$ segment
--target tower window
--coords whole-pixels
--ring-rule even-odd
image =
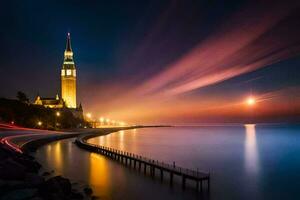
[[[73,70],[73,76],[76,77],[76,70]]]
[[[61,70],[61,76],[65,76],[65,70]]]
[[[72,74],[72,72],[69,68],[66,72],[67,77],[68,76]]]

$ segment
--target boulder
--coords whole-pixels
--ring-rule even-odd
[[[9,157],[8,153],[4,150],[1,148],[0,151],[0,157],[1,159],[5,159]]]
[[[7,193],[11,191],[16,190],[27,188],[27,186],[24,181],[16,180],[4,180],[6,181],[1,180],[0,183],[1,181],[0,188],[0,196],[2,196]]]
[[[26,167],[10,158],[3,160],[0,163],[0,179],[7,180],[23,180],[25,176]]]
[[[37,191],[37,189],[21,189],[17,190],[14,190],[7,193],[3,195],[0,199],[1,200],[17,200],[32,199],[35,195],[36,197]]]
[[[92,195],[93,191],[90,187],[85,187],[83,190],[85,194],[89,196]]]
[[[26,167],[26,171],[28,172],[32,172],[37,173],[41,167],[41,165],[37,162],[29,158],[25,157],[18,157],[20,158],[15,158],[15,161],[21,164]]]
[[[39,186],[39,194],[46,199],[53,199],[54,197],[53,195],[57,196],[54,198],[60,198],[64,196],[68,196],[71,192],[71,184],[69,180],[60,176],[56,176],[49,179]],[[49,197],[52,196],[51,198]]]
[[[44,183],[45,179],[39,175],[34,173],[26,173],[25,177],[25,181],[27,185],[32,187],[37,186],[38,186]]]
[[[44,172],[43,171],[42,176],[49,176],[50,174],[50,172]]]
[[[76,200],[80,200],[84,199],[84,197],[81,193],[77,192],[71,192],[71,193],[68,197],[68,199]]]
[[[96,196],[91,196],[91,200],[95,200],[100,199]]]

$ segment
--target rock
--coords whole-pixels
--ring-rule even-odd
[[[17,190],[27,188],[27,186],[24,181],[22,181],[16,180],[18,181],[12,180],[7,180],[5,181],[0,181],[2,182],[0,188],[0,196],[1,196],[13,190]]]
[[[69,199],[76,200],[80,200],[84,199],[84,197],[81,193],[77,192],[71,192],[71,193],[68,197]]]
[[[9,157],[13,157],[17,155],[15,152],[11,151],[11,149],[10,149],[5,145],[0,144],[0,153],[1,159],[4,159]]]
[[[0,188],[4,187],[6,184],[6,182],[5,181],[0,179]]]
[[[71,192],[71,184],[69,180],[60,176],[56,176],[54,177],[49,179],[42,184],[39,188],[39,194],[47,199],[49,199],[49,196],[53,196],[54,193],[57,197],[54,198],[59,198],[64,196],[68,196]],[[50,199],[52,199],[51,197]]]
[[[91,200],[95,200],[100,199],[96,196],[91,196]]]
[[[30,199],[32,200],[44,200],[40,197],[36,196],[32,198]]]
[[[9,188],[10,189],[20,189],[26,187],[26,183],[24,181],[14,180],[8,180],[10,181],[6,181],[6,183],[5,187]]]
[[[25,177],[25,181],[27,185],[32,186],[37,186],[43,184],[45,180],[43,180],[45,179],[37,174],[33,173],[26,173]]]
[[[42,176],[49,176],[50,174],[50,172],[43,172]]]
[[[26,157],[22,158],[19,158],[15,159],[16,161],[26,167],[26,171],[28,172],[32,172],[37,173],[41,167],[41,165],[37,162],[29,158],[31,157],[26,158],[28,157]]]
[[[1,159],[5,159],[9,157],[8,153],[2,149],[0,149],[0,157]]]
[[[32,199],[37,193],[37,189],[21,189],[17,190],[14,190],[7,193],[3,195],[0,199],[1,200],[17,200]]]
[[[23,180],[25,176],[26,167],[10,158],[9,158],[0,162],[0,179],[7,180]]]
[[[90,196],[91,194],[92,196],[93,190],[89,187],[84,188],[83,190],[85,194]]]
[[[83,200],[86,196],[76,190],[72,190],[72,185],[69,179],[64,178],[60,176],[56,176],[48,179],[46,182],[44,176],[48,176],[55,172],[54,171],[48,172],[44,172],[42,176],[37,173],[41,167],[39,163],[34,160],[34,157],[24,154],[13,152],[0,144],[0,200],[19,200],[23,199],[44,200]],[[88,187],[84,189],[85,194],[92,195],[92,190]]]

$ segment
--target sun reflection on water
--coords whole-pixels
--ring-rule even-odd
[[[247,172],[251,174],[255,174],[257,173],[259,169],[257,145],[256,136],[255,124],[248,124],[246,125],[245,126],[246,135],[245,140],[245,167]]]

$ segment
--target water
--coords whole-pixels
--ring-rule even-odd
[[[245,126],[212,126],[190,127],[154,128],[122,131],[105,136],[90,139],[89,142],[108,146],[170,163],[174,161],[180,166],[211,172],[211,188],[210,199],[287,199],[300,199],[299,189],[300,183],[300,126],[247,125]],[[82,185],[87,184],[91,185],[96,195],[103,199],[199,199],[204,198],[191,188],[183,192],[180,188],[180,182],[173,188],[169,187],[167,181],[161,185],[159,179],[153,180],[149,177],[123,166],[118,163],[103,156],[87,152],[78,148],[68,139],[47,145],[39,149],[36,154],[37,159],[45,166],[46,170],[54,169],[55,173],[68,177]]]

